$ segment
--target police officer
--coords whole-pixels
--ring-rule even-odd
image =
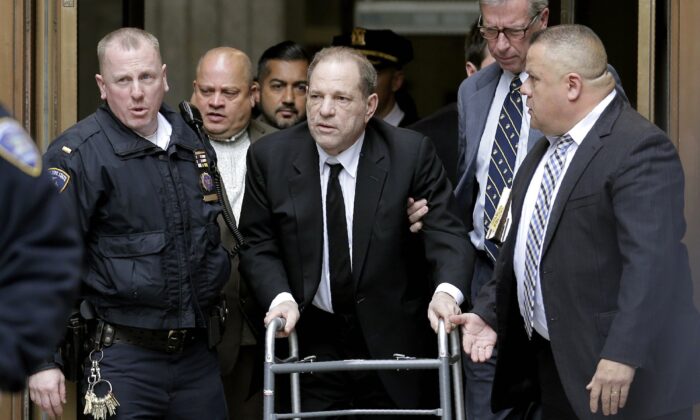
[[[52,185],[49,177],[42,169],[41,157],[33,142],[19,124],[0,105],[0,227],[0,329],[0,390],[17,391],[23,387],[26,378],[51,352],[62,331],[79,284],[82,244],[72,212],[60,199]]]
[[[213,153],[207,153],[196,135],[178,114],[161,102],[167,89],[166,66],[162,64],[158,40],[151,34],[136,28],[123,28],[106,35],[97,46],[100,71],[96,79],[104,103],[91,115],[66,131],[53,142],[45,156],[49,171],[66,199],[76,204],[82,232],[87,249],[87,269],[83,279],[83,298],[91,305],[98,320],[95,335],[95,349],[85,375],[96,381],[94,367],[99,367],[99,384],[93,389],[96,399],[112,397],[118,401],[115,418],[226,419],[226,407],[216,354],[208,334],[214,335],[217,320],[214,314],[221,290],[230,272],[230,258],[220,243],[220,231],[215,219],[221,210],[211,173]],[[60,414],[61,408],[56,402],[56,380],[52,376],[45,382],[38,379],[31,389],[43,403],[42,407],[51,414]],[[95,400],[88,392],[87,411],[104,408],[103,400]]]
[[[375,90],[379,100],[375,116],[394,126],[405,127],[417,121],[418,118],[414,101],[410,96],[404,86],[405,76],[403,67],[413,59],[413,50],[411,42],[405,38],[388,29],[373,30],[356,27],[351,33],[334,36],[332,46],[347,46],[355,49],[367,57],[377,71],[377,85]]]

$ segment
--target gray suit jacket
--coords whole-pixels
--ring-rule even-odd
[[[462,219],[469,231],[473,223],[472,216],[475,198],[478,193],[478,186],[476,182],[476,157],[489,112],[502,71],[498,63],[493,63],[463,81],[459,89],[458,98],[459,123],[458,164],[458,174],[459,180],[455,190],[455,194]],[[534,144],[543,134],[537,130],[531,129],[528,138],[528,151]]]
[[[624,98],[617,96],[606,109],[579,147],[565,174],[551,211],[543,246],[540,273],[543,298],[554,360],[567,398],[580,419],[603,419],[602,411],[593,416],[589,408],[589,394],[584,387],[592,378],[601,357],[637,367],[626,407],[616,416],[621,419],[647,419],[689,407],[700,398],[700,319],[692,301],[693,295],[686,248],[681,241],[685,232],[684,209],[684,175],[676,150],[665,134],[631,108]],[[474,311],[497,329],[499,350],[491,406],[500,409],[537,396],[536,375],[517,301],[513,255],[519,222],[523,203],[531,178],[549,144],[543,137],[529,153],[516,176],[513,187],[513,227],[496,264],[493,277],[475,301]]]

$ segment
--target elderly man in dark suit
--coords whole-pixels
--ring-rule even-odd
[[[464,347],[474,360],[487,360],[498,333],[499,352],[492,401],[494,409],[513,405],[528,397],[541,400],[543,419],[596,419],[610,414],[622,419],[691,419],[691,404],[700,398],[700,319],[692,302],[692,289],[686,248],[681,241],[685,231],[683,211],[684,177],[678,154],[666,135],[630,107],[615,89],[603,45],[591,30],[578,24],[553,27],[534,36],[527,57],[528,78],[521,90],[526,95],[532,124],[548,136],[539,140],[523,163],[514,182],[512,197],[513,227],[497,261],[493,279],[481,291],[472,313],[453,317],[454,322],[464,323]]]
[[[377,107],[376,72],[364,55],[343,46],[323,49],[309,66],[308,121],[264,138],[249,148],[247,182],[240,227],[249,245],[241,253],[240,268],[261,304],[269,309],[265,323],[278,316],[286,319],[285,333],[297,329],[302,354],[315,354],[319,360],[365,358],[390,358],[396,351],[413,356],[436,357],[435,348],[429,325],[436,329],[438,319],[458,313],[466,290],[467,273],[472,262],[467,260],[466,231],[450,210],[452,198],[450,185],[430,140],[414,132],[393,127],[372,117]],[[381,371],[303,375],[302,407],[305,411],[344,408],[414,408],[421,405],[426,384],[419,372],[400,373]],[[412,195],[429,198],[432,206],[420,235],[411,234],[405,211],[407,199]],[[421,248],[429,265],[414,257]]]

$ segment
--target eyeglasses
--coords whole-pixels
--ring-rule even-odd
[[[541,12],[541,11],[532,17],[531,21],[523,28],[507,28],[499,29],[495,27],[486,27],[482,26],[482,16],[479,17],[478,27],[482,37],[487,40],[493,40],[498,38],[501,32],[510,40],[520,40],[524,38],[527,32],[537,19]]]

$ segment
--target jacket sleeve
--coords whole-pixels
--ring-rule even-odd
[[[685,231],[684,206],[684,177],[680,161],[674,146],[660,131],[636,143],[625,158],[612,181],[610,190],[616,226],[616,235],[622,263],[617,301],[618,309],[610,328],[600,357],[639,367],[648,363],[647,356],[655,338],[663,335],[661,331],[674,327],[672,313],[692,294],[687,267],[687,252],[682,242]]]
[[[427,260],[431,264],[435,286],[444,283],[452,284],[462,292],[466,300],[470,296],[469,287],[474,261],[474,256],[469,246],[466,229],[461,221],[457,218],[454,198],[450,184],[432,143],[428,138],[424,137],[421,141],[416,158],[416,163],[411,196],[424,198],[428,200],[429,212],[423,219],[423,227],[421,234],[424,240]]]
[[[291,293],[284,265],[280,253],[280,248],[274,227],[272,212],[266,193],[266,179],[254,146],[249,149],[247,157],[246,187],[241,214],[240,228],[247,244],[241,249],[239,269],[243,278],[252,289],[260,304],[266,310],[277,295],[284,292]]]
[[[0,185],[0,218],[2,225],[0,232],[0,338],[0,389],[15,391],[22,388],[26,376],[36,369],[41,362],[49,358],[65,329],[65,323],[78,291],[83,251],[82,240],[78,230],[73,208],[60,198],[46,172],[34,177],[21,172],[0,157],[0,171],[2,178]]]
[[[61,197],[74,212],[77,218],[82,236],[86,238],[90,228],[90,221],[95,210],[102,191],[100,175],[89,170],[90,159],[84,157],[78,147],[74,145],[73,138],[62,136],[53,142],[44,156],[44,162],[48,172]]]

